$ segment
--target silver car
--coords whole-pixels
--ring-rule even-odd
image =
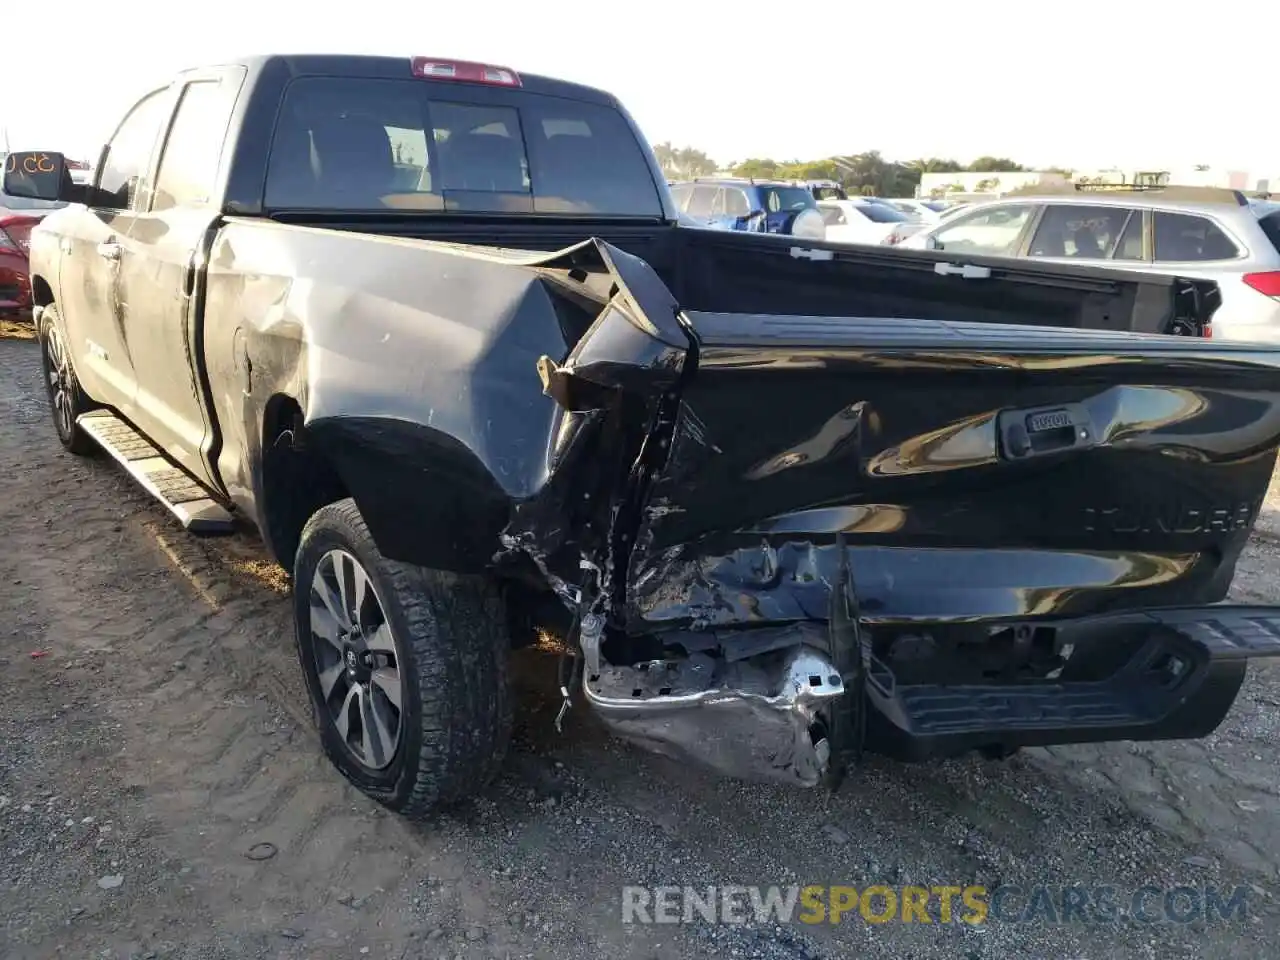
[[[1061,194],[1013,197],[976,204],[902,241],[903,248],[948,250],[962,253],[1094,263],[1217,281],[1223,300],[1213,319],[1212,334],[1215,338],[1280,343],[1280,203],[1247,199],[1238,192],[1214,188],[1173,187],[1147,191],[1065,192]]]

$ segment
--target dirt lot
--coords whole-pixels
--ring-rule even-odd
[[[562,737],[553,732],[549,656],[527,656],[516,746],[500,781],[472,807],[424,828],[385,814],[330,771],[313,739],[292,649],[283,577],[248,536],[204,541],[187,537],[116,468],[62,453],[37,388],[35,344],[0,338],[0,850],[0,957],[556,958],[813,957],[957,958],[1260,957],[1280,942],[1280,916],[1273,902],[1280,845],[1280,668],[1256,668],[1225,726],[1207,741],[1029,751],[1004,763],[971,759],[921,767],[872,761],[835,795],[748,786],[702,775],[616,744],[577,709]],[[965,884],[1250,885],[1249,918],[1186,924],[1108,924],[869,925],[858,919],[833,927],[641,926],[621,923],[620,890],[626,884],[872,883]],[[1260,535],[1248,551],[1234,590],[1241,600],[1280,600],[1280,546]]]

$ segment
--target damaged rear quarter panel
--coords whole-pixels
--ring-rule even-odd
[[[225,434],[218,466],[234,501],[262,526],[261,428],[272,398],[291,397],[303,411],[308,441],[324,454],[360,507],[380,548],[389,557],[444,569],[476,569],[490,562],[512,504],[534,498],[548,480],[548,446],[561,412],[541,391],[536,366],[540,355],[562,356],[567,348],[550,292],[537,271],[520,267],[497,252],[486,254],[465,247],[233,219],[219,236],[211,257],[206,343],[217,415]]]

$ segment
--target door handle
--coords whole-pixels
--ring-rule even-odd
[[[935,264],[934,271],[939,275],[948,276],[946,275],[959,276],[965,279],[985,279],[990,278],[991,274],[990,268],[978,265],[968,264],[960,265],[943,262]]]
[[[118,242],[112,241],[108,241],[98,244],[97,249],[98,254],[104,259],[111,261],[119,261],[121,257],[121,248]]]

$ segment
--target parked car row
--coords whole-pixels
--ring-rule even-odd
[[[1009,198],[973,204],[961,213],[918,231],[901,242],[905,248],[941,250],[967,254],[1088,263],[1217,281],[1223,301],[1214,316],[1212,334],[1216,337],[1255,341],[1280,341],[1280,202],[1250,200],[1235,190],[1194,187],[1172,187],[1156,190],[1081,192]]]
[[[840,243],[894,245],[928,225],[937,222],[949,205],[941,201],[851,196],[835,181],[788,181],[741,178],[702,178],[668,184],[684,226],[789,235],[804,239],[825,239]]]
[[[789,235],[809,239],[822,239],[825,234],[823,217],[811,192],[802,186],[784,182],[741,179],[716,179],[671,184],[670,191],[683,220],[689,226]]]
[[[30,232],[50,211],[63,207],[64,203],[0,194],[0,318],[13,317],[23,318],[28,316],[32,305],[29,264]],[[66,170],[74,184],[84,184],[91,181],[93,170],[86,165],[71,161]],[[0,151],[0,165],[7,167],[9,154]]]
[[[29,275],[30,230],[51,210],[64,206],[64,203],[0,195],[0,317],[25,314],[31,308],[31,292]]]

